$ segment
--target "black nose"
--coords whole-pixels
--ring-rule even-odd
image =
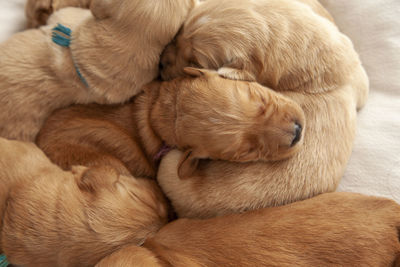
[[[293,146],[297,144],[301,139],[302,130],[302,126],[300,124],[296,123],[295,122],[294,130],[294,134],[295,136],[291,144],[291,146]]]

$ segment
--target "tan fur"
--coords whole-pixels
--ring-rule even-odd
[[[52,13],[66,7],[72,7],[89,8],[90,4],[92,0],[27,0],[25,7],[25,13],[27,21],[27,28],[36,28],[42,26],[46,24],[49,17]]]
[[[120,176],[113,168],[100,166],[91,168],[81,167],[74,167],[72,172],[66,172],[50,162],[43,153],[35,145],[0,138],[0,214],[0,252],[5,254],[11,263],[23,266],[92,266],[102,258],[127,244],[141,245],[149,235],[154,234],[167,220],[167,212],[165,200],[157,185],[152,180],[138,179],[128,176]]]
[[[152,2],[144,1],[118,0],[113,1],[103,0],[92,0],[91,11],[72,7],[62,9],[51,16],[47,26],[17,34],[0,46],[0,136],[15,139],[33,141],[45,118],[55,109],[75,103],[121,103],[140,92],[141,87],[154,79],[158,74],[159,57],[165,46],[169,43],[180,27],[189,11],[194,5],[194,0],[169,0]],[[69,48],[62,47],[52,42],[52,29],[58,22],[72,29],[72,40]],[[81,81],[76,71],[76,66],[87,82],[88,87]]]
[[[307,124],[302,149],[293,157],[285,161],[270,163],[257,163],[241,164],[219,161],[199,161],[198,171],[187,180],[181,181],[178,176],[177,169],[182,155],[178,152],[172,152],[164,158],[160,166],[158,180],[179,215],[185,217],[211,217],[216,215],[284,204],[308,198],[324,192],[330,192],[335,190],[342,176],[351,153],[356,127],[356,111],[365,104],[369,86],[368,79],[350,40],[340,32],[317,1],[272,0],[221,0],[219,1],[206,1],[192,11],[176,39],[166,50],[162,58],[164,65],[163,76],[169,78],[180,74],[180,68],[189,65],[198,65],[216,69],[220,75],[236,79],[255,80],[277,91],[284,96],[298,103],[304,111]],[[303,3],[312,3],[311,8]]]
[[[167,47],[162,59],[164,69],[161,75],[166,79],[181,75],[183,67],[191,65],[204,68],[217,69],[221,75],[229,78],[256,81],[273,89],[281,91],[323,92],[335,89],[339,86],[348,84],[354,72],[359,72],[360,62],[351,42],[345,35],[341,34],[331,20],[315,12],[307,3],[321,6],[315,1],[275,0],[222,0],[220,1],[207,1],[201,4],[191,12],[182,29],[174,42]]]
[[[281,207],[264,209],[256,211],[204,220],[180,219],[164,227],[153,237],[148,239],[142,247],[129,246],[103,259],[96,267],[127,266],[143,266],[135,263],[147,262],[149,266],[305,266],[391,266],[400,252],[399,232],[400,226],[400,206],[391,200],[348,193],[333,193],[322,195],[312,199]]]
[[[48,119],[38,136],[37,143],[53,161],[66,170],[73,165],[111,165],[125,175],[130,173],[138,177],[156,177],[156,164],[153,159],[164,143],[172,147],[176,147],[186,151],[180,160],[180,176],[184,178],[197,170],[197,162],[205,158],[239,161],[274,160],[290,157],[300,150],[302,141],[291,145],[295,135],[294,126],[296,121],[304,126],[304,113],[295,103],[256,83],[229,80],[219,77],[217,73],[201,70],[189,69],[188,72],[195,77],[179,78],[169,82],[153,82],[144,88],[144,92],[125,105],[110,106],[92,105],[71,107],[58,111]]]

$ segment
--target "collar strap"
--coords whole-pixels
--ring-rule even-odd
[[[168,154],[173,148],[165,144],[163,144],[160,149],[158,153],[154,156],[153,161],[154,159],[154,162],[158,164],[164,156]]]
[[[58,45],[64,47],[69,48],[70,46],[71,40],[71,36],[72,32],[70,28],[66,27],[61,24],[58,24],[57,26],[52,29],[52,41]],[[76,63],[73,59],[73,57],[72,56],[72,60],[77,74],[80,79],[85,86],[85,87],[89,87],[89,86],[86,80],[83,76],[79,69],[79,68]]]
[[[3,254],[1,254],[0,257],[0,267],[6,267],[10,264],[9,263],[7,260],[6,256]]]

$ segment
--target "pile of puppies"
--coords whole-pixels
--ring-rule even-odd
[[[327,193],[335,190],[349,158],[354,140],[357,110],[364,106],[368,93],[368,79],[350,40],[339,32],[328,12],[315,0],[210,0],[198,3],[194,0],[158,0],[154,1],[124,0],[27,0],[26,11],[29,26],[35,28],[17,34],[0,46],[0,250],[11,263],[23,266],[189,266],[355,266],[400,266],[400,206],[391,200],[348,193]]]

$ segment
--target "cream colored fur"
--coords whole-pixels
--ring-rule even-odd
[[[239,164],[221,161],[201,161],[199,171],[189,179],[182,181],[178,178],[177,167],[182,153],[175,151],[166,156],[161,164],[158,175],[158,180],[180,217],[210,217],[223,214],[284,204],[308,198],[324,192],[330,192],[335,190],[342,176],[351,153],[355,132],[357,110],[365,104],[369,86],[368,79],[350,40],[339,32],[329,16],[316,1],[270,0],[222,0],[218,1],[206,1],[193,10],[174,42],[167,48],[162,58],[163,66],[163,77],[167,78],[180,75],[180,69],[188,65],[208,67],[218,70],[220,75],[234,79],[255,80],[279,92],[284,96],[298,103],[304,111],[307,125],[304,135],[304,146],[294,157],[280,162]],[[306,2],[312,2],[313,6],[306,6]]]
[[[64,8],[49,17],[48,25],[41,28],[18,33],[0,46],[0,136],[9,138],[33,141],[44,120],[53,110],[75,103],[87,103],[94,102],[107,104],[124,102],[138,93],[143,85],[153,80],[158,74],[159,57],[165,46],[171,41],[186,17],[189,11],[195,4],[194,0],[170,0],[153,2],[124,0],[113,1],[95,0],[91,3],[91,11],[77,8]],[[72,29],[72,39],[70,48],[64,48],[52,42],[52,29],[58,22]],[[88,88],[80,79],[74,67],[78,67],[88,84]]]
[[[33,144],[7,140],[0,137],[0,253],[4,253],[11,263],[23,266],[92,266],[104,257],[127,244],[141,245],[148,236],[155,234],[167,221],[167,208],[164,197],[156,184],[150,180],[118,175],[116,171],[109,167],[98,166],[89,168],[76,166],[72,172],[63,171],[49,161],[42,151]]]

